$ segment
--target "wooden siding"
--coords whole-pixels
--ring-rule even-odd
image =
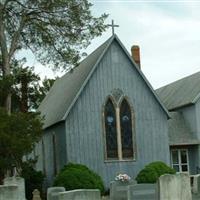
[[[105,55],[81,94],[74,106],[71,110],[66,120],[66,143],[67,161],[85,164],[102,176],[107,187],[109,186],[109,182],[119,173],[126,173],[133,177],[135,177],[139,170],[144,167],[147,163],[158,160],[162,160],[168,164],[170,163],[169,154],[168,138],[167,117],[162,109],[142,78],[140,76],[136,69],[134,69],[130,61],[116,42],[113,43]],[[136,125],[135,129],[136,133],[137,157],[136,161],[112,162],[108,162],[104,160],[104,144],[102,118],[102,106],[105,102],[106,98],[115,87],[121,89],[126,96],[128,96],[134,108],[135,113]]]
[[[196,135],[197,135],[197,124],[196,117],[197,119],[196,111],[196,107],[195,105],[191,105],[191,106],[184,107],[179,109],[178,112],[181,112],[183,114],[185,121],[186,119],[187,125],[190,129],[193,134]]]
[[[200,139],[200,99],[196,102],[195,106],[196,114],[195,112],[196,116],[195,114],[196,120],[195,119],[196,124],[197,134],[197,138]]]
[[[195,106],[196,110],[195,108],[196,112],[196,116],[195,114],[196,117],[196,120],[195,121],[197,125],[197,130],[196,134],[198,139],[200,140],[200,99],[196,102]],[[198,156],[196,160],[197,161],[196,163],[196,167],[197,165],[200,169],[200,145],[198,145],[198,152],[197,150],[198,154],[197,154]],[[200,174],[200,171],[199,172]]]
[[[189,164],[190,174],[195,174],[199,173],[197,171],[197,167],[199,167],[198,163],[199,159],[198,157],[199,153],[198,154],[199,150],[198,145],[191,145],[193,146],[188,146],[188,150]],[[200,171],[199,172],[200,174]]]
[[[65,127],[64,123],[59,123],[49,128],[44,131],[43,139],[44,143],[45,160],[45,164],[46,170],[45,168],[46,174],[46,187],[51,185],[53,181],[55,175],[54,174],[54,163],[53,142],[53,135],[55,135],[55,140],[56,144],[55,148],[56,160],[57,167],[56,165],[57,172],[67,163],[66,158],[66,142]],[[38,158],[37,169],[43,170],[43,157],[44,155],[42,153],[42,142],[40,142],[37,149],[37,154]]]

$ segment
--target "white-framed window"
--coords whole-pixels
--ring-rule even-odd
[[[171,152],[171,158],[172,168],[176,170],[178,172],[189,172],[189,164],[188,153],[188,149],[172,149]]]
[[[104,136],[105,140],[105,156],[106,160],[135,160],[136,153],[135,136],[134,125],[135,125],[133,108],[131,107],[127,97],[123,96],[121,97],[119,101],[117,101],[111,96],[109,96],[106,101],[104,105],[103,112]]]

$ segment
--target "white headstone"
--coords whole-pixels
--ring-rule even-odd
[[[176,200],[174,199],[181,200],[192,200],[191,190],[190,181],[189,175],[185,173],[178,173],[180,174],[173,175],[165,174],[167,175],[162,175],[159,179],[158,187],[159,193],[159,199],[162,200]]]
[[[18,187],[17,191],[16,198],[15,200],[26,200],[25,195],[25,186],[24,179],[20,177],[8,177],[3,180],[4,184],[5,185],[10,186],[14,185],[18,186],[17,189]]]
[[[198,175],[193,175],[189,177],[192,179],[192,192],[195,194],[200,194],[200,174],[196,174]]]

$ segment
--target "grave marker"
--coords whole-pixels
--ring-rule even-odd
[[[191,190],[190,181],[189,175],[185,173],[178,173],[180,174],[173,175],[169,174],[163,175],[159,178],[158,186],[159,194],[159,200],[176,200],[174,199],[181,200],[192,200]]]

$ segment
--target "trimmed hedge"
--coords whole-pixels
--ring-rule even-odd
[[[104,186],[101,177],[84,165],[70,163],[64,167],[59,173],[56,177],[54,182],[54,186],[61,186],[65,187],[66,190],[83,189],[99,189],[103,195],[104,191]]]
[[[136,178],[138,184],[139,183],[156,183],[156,182],[161,175],[166,174],[175,174],[176,172],[175,170],[168,166],[164,163],[160,161],[156,161],[158,162],[153,162],[145,166],[145,168],[141,170],[138,174]]]

